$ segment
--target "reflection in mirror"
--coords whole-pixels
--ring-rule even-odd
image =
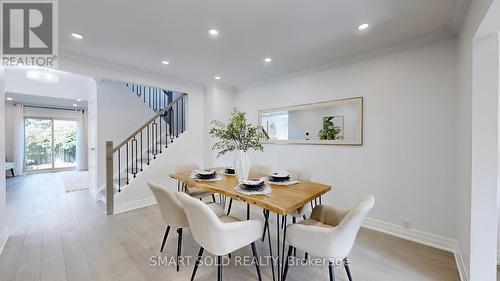
[[[261,125],[269,137],[269,142],[274,143],[337,144],[362,145],[362,126],[363,122],[362,105],[362,97],[317,103],[293,106],[281,108],[260,111],[259,117]]]

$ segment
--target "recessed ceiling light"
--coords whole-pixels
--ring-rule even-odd
[[[77,102],[82,102],[82,99],[76,99]]]
[[[77,107],[78,105],[77,104],[73,104],[73,107]]]
[[[269,57],[267,57],[263,60],[267,63],[273,62],[271,61],[273,60]]]
[[[215,76],[214,79],[217,80],[221,80],[221,77],[219,76]]]
[[[71,33],[71,36],[76,39],[80,39],[80,40],[84,38],[84,36],[80,34],[76,33]]]
[[[7,97],[6,100],[11,101],[14,99],[10,97]]]
[[[358,29],[361,30],[367,29],[369,26],[369,24],[362,24],[358,26]]]
[[[164,60],[160,62],[165,65],[169,65],[171,63],[169,62],[170,61]]]
[[[219,31],[215,29],[209,29],[208,32],[210,35],[214,36],[219,34]]]

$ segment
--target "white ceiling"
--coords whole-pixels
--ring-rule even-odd
[[[242,86],[325,64],[347,57],[436,34],[448,33],[455,7],[460,0],[313,0],[254,0],[250,1],[218,0],[205,1],[193,0],[132,1],[114,0],[65,0],[59,2],[60,53],[76,56],[88,57],[145,72],[164,75],[192,82],[205,83],[214,82],[213,78],[216,74],[222,76],[220,83]],[[211,38],[206,31],[216,27],[220,32],[218,39]],[[84,40],[79,41],[69,36],[73,31],[85,35]],[[357,25],[367,23],[372,26],[365,32],[357,31]],[[274,60],[270,65],[264,65],[263,60],[268,55]],[[165,59],[172,63],[166,67],[159,62]]]
[[[71,101],[62,104],[71,106],[74,103],[83,105],[83,102],[77,102],[76,99],[88,100],[90,83],[92,83],[92,79],[86,76],[55,70],[45,69],[59,77],[59,82],[53,83],[42,82],[29,79],[26,76],[26,71],[30,68],[14,68],[5,68],[5,85],[6,97],[13,97],[16,102],[32,104],[45,99],[36,99],[30,102],[29,98],[24,99],[26,95],[33,96],[65,99]],[[15,94],[19,94],[24,97],[23,100],[17,100]],[[44,103],[43,105],[48,105]]]
[[[9,97],[13,99],[12,101],[7,101],[7,103],[20,103],[29,106],[34,106],[55,108],[68,109],[87,109],[88,105],[87,101],[76,102],[75,100],[71,99],[57,98],[44,96],[30,95],[6,92],[6,97]],[[77,107],[74,107],[73,104],[77,104]]]

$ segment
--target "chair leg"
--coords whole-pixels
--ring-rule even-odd
[[[217,258],[218,268],[218,279],[216,280],[221,281],[222,281],[222,271],[223,267],[222,260],[222,256],[218,256]]]
[[[292,251],[294,248],[294,247],[290,245],[288,249],[287,258],[286,256],[284,267],[282,279],[282,281],[285,281],[288,272],[289,264],[289,259],[292,253]]]
[[[266,233],[268,226],[268,222],[266,216],[266,211],[267,210],[263,209],[263,214],[265,218],[264,231],[263,229],[262,242],[266,241],[265,240]]]
[[[254,258],[257,273],[259,281],[262,281],[262,278],[260,270],[258,258],[256,249],[255,244],[255,242],[254,242],[252,243],[251,244],[252,250]]]
[[[269,219],[269,212],[268,210],[264,210],[265,219],[265,223],[267,226],[267,233],[269,250],[270,256],[273,257],[272,246],[271,238],[270,236]],[[271,265],[273,281],[277,280],[276,279],[276,276],[274,266],[274,261],[271,261]],[[278,273],[278,277],[279,275],[281,273]],[[265,238],[265,234],[264,232],[264,236]]]
[[[164,235],[162,243],[160,252],[163,252],[164,247],[168,236],[170,230],[170,226],[168,225]]]
[[[10,170],[13,177],[15,177],[15,174],[14,169],[12,169]]]
[[[350,269],[350,260],[347,258],[345,258],[344,261],[344,265],[348,278],[349,281],[352,281],[352,277]]]
[[[201,247],[200,248],[195,264],[191,278],[191,281],[193,281],[199,265],[201,261],[202,256],[204,251],[204,249],[205,248]]]
[[[181,252],[182,242],[182,228],[180,228],[177,230],[178,236],[177,254],[177,260],[176,258],[177,263],[176,268],[178,273],[179,269],[179,264]]]
[[[227,215],[229,216],[230,214],[233,201],[233,200],[231,197],[229,204]]]
[[[250,204],[247,203],[247,220],[250,220]]]
[[[212,194],[212,197],[213,203],[216,203],[215,194]]]
[[[329,264],[329,280],[331,281],[335,281],[335,274],[334,265],[331,261]]]

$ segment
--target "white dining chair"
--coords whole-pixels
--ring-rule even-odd
[[[269,166],[263,165],[252,165],[250,169],[249,176],[250,178],[263,176],[264,175],[270,175],[273,169]],[[228,208],[227,215],[230,215],[231,210],[233,201],[231,197]],[[247,204],[247,219],[249,219],[250,213],[250,206],[251,205]]]
[[[160,252],[163,252],[164,247],[171,227],[172,228],[177,229],[178,236],[177,251],[177,271],[179,271],[179,261],[182,245],[182,234],[183,228],[189,227],[189,223],[183,208],[181,204],[173,192],[158,184],[152,182],[148,182],[149,187],[155,197],[159,207],[161,216],[167,226],[161,245]],[[224,210],[217,204],[209,204],[208,208],[217,216],[224,215]]]
[[[307,252],[316,257],[329,259],[329,271],[330,281],[335,281],[334,261],[343,261],[344,265],[349,281],[352,281],[352,276],[350,271],[348,255],[351,250],[360,227],[368,212],[373,208],[375,201],[374,196],[368,196],[360,202],[351,210],[344,210],[322,205],[318,205],[313,211],[310,218],[292,225],[288,226],[286,234],[286,241],[289,245],[287,257],[285,263],[282,280],[285,281],[288,272],[289,262],[288,262],[294,248]]]
[[[183,206],[186,213],[194,240],[201,246],[196,260],[191,279],[194,279],[204,251],[205,250],[217,256],[218,272],[218,281],[222,281],[222,257],[231,253],[247,245],[251,245],[254,260],[259,281],[261,278],[261,274],[255,245],[255,241],[258,240],[262,231],[262,225],[260,221],[252,220],[241,221],[236,218],[228,216],[222,216],[218,217],[212,212],[208,206],[186,194],[180,193],[175,194]]]
[[[201,199],[205,197],[211,196],[214,203],[216,201],[214,193],[206,191],[205,189],[195,186],[189,186],[185,184],[178,181],[178,191],[182,191],[181,190],[185,192],[191,196],[197,198],[197,199]],[[194,170],[198,170],[201,168],[196,164],[180,164],[176,166],[175,173],[190,173],[194,171]]]

